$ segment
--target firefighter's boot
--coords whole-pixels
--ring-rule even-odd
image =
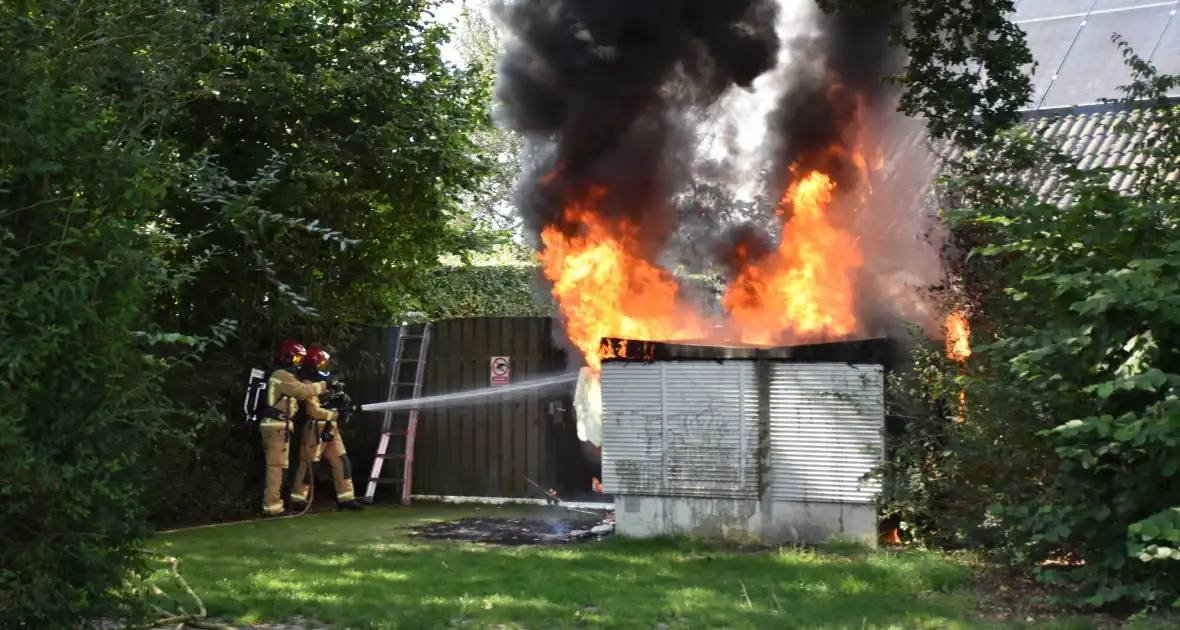
[[[360,511],[364,510],[364,506],[354,499],[350,500],[344,501],[338,504],[338,510]]]

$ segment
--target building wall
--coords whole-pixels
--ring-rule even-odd
[[[754,362],[734,361],[722,364],[702,361],[664,361],[651,363],[609,362],[602,371],[603,421],[603,483],[606,490],[662,496],[713,497],[757,499],[759,495],[757,459],[758,419]]]
[[[785,542],[821,542],[837,535],[876,545],[878,483],[860,481],[882,458],[884,421],[884,378],[882,366],[863,364],[729,360],[724,362],[706,361],[610,362],[604,365],[602,390],[604,415],[603,480],[606,491],[615,496],[618,533],[640,537],[680,533]]]
[[[616,532],[622,535],[640,538],[667,535],[690,535],[746,542],[762,541],[766,542],[814,544],[837,538],[859,541],[871,547],[876,547],[878,511],[875,505],[832,502],[785,501],[771,498],[762,500],[665,496],[624,495],[615,497],[616,519]]]
[[[884,422],[884,374],[881,365],[855,365],[832,363],[776,363],[771,365],[769,388],[770,425],[769,429],[771,489],[775,500],[814,503],[836,502],[854,504],[872,504],[882,489],[879,480],[862,480],[864,476],[882,461]]]

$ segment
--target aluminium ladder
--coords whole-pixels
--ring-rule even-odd
[[[401,502],[408,505],[411,501],[413,454],[419,409],[386,410],[382,423],[381,436],[364,496],[365,503],[372,503],[378,484],[401,485]],[[415,332],[410,324],[400,327],[390,374],[388,400],[393,401],[420,397],[422,393],[427,353],[431,334],[431,323],[419,324],[420,330]],[[400,477],[382,477],[381,473],[386,460],[401,460]],[[391,442],[394,448],[390,450]]]

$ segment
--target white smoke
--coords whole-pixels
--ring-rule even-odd
[[[766,141],[768,128],[767,119],[788,87],[792,69],[799,60],[795,59],[796,50],[791,46],[785,45],[780,48],[775,68],[757,78],[749,89],[732,86],[707,113],[695,121],[695,133],[699,140],[693,166],[693,178],[727,187],[736,201],[753,201],[763,188],[765,166],[770,160]],[[816,30],[814,19],[818,10],[814,3],[780,2],[776,30],[781,41],[786,42]]]

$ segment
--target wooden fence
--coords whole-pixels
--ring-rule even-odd
[[[544,498],[526,479],[530,479],[570,499],[591,498],[591,478],[600,475],[600,464],[586,453],[576,435],[576,419],[572,408],[574,385],[547,391],[532,391],[422,411],[415,450],[413,494]],[[566,371],[566,354],[554,341],[555,322],[548,318],[473,318],[435,322],[428,357],[424,396],[489,387],[490,383],[492,357],[509,357],[511,383]],[[398,330],[375,329],[342,355],[372,365],[371,358],[381,356],[381,368],[360,370],[350,379],[349,390],[359,403],[384,399]],[[364,486],[380,436],[381,414],[361,414],[344,430],[358,491]],[[394,494],[387,485],[377,490],[387,500]]]

